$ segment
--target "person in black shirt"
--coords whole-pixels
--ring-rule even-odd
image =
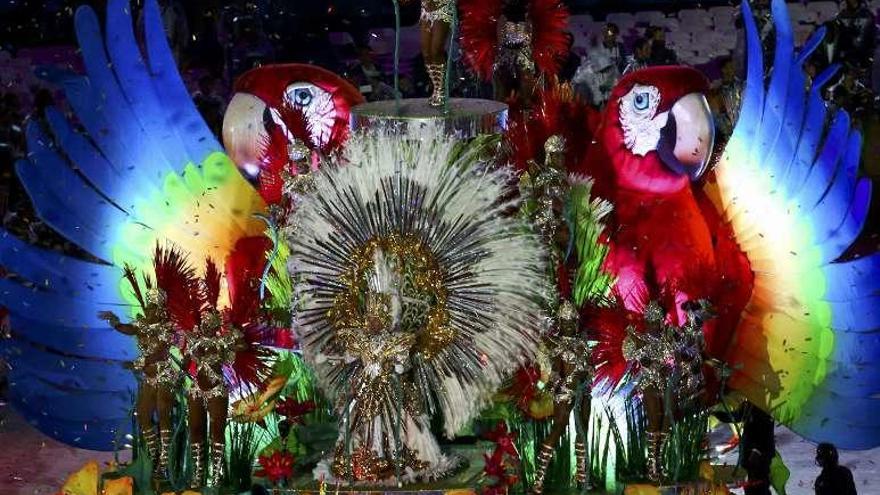
[[[771,495],[770,467],[773,459],[776,455],[775,438],[775,424],[773,418],[750,402],[745,401],[736,410],[728,412],[717,411],[712,414],[721,421],[727,423],[743,423],[742,436],[739,443],[740,457],[740,463],[747,473],[747,482],[744,491],[746,495]]]
[[[574,36],[569,32],[565,32],[568,42],[568,49],[566,54],[562,61],[558,77],[560,82],[567,83],[571,82],[575,75],[581,62],[580,56],[575,53],[573,49],[574,45]]]
[[[663,28],[658,26],[650,26],[646,32],[646,37],[651,43],[651,48],[650,65],[675,65],[679,63],[676,55],[673,50],[669,49],[666,45],[665,38],[665,32]]]
[[[857,493],[852,473],[847,467],[839,465],[839,455],[835,445],[828,443],[822,443],[817,446],[816,457],[816,463],[823,469],[817,478],[814,485],[816,495],[856,495]]]

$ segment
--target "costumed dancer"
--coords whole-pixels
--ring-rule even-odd
[[[255,385],[265,378],[264,352],[259,346],[260,337],[258,285],[259,271],[268,242],[262,238],[247,238],[239,241],[227,262],[226,274],[230,305],[221,311],[218,307],[222,274],[212,260],[206,260],[205,276],[200,280],[192,278],[193,296],[181,306],[181,327],[191,329],[185,333],[184,354],[193,375],[193,383],[188,393],[190,439],[194,465],[191,488],[200,488],[205,473],[204,462],[206,442],[210,436],[210,468],[207,486],[218,486],[222,478],[225,452],[225,437],[231,382],[240,385]]]
[[[451,438],[474,418],[513,367],[532,359],[539,339],[541,312],[536,300],[545,288],[543,247],[521,222],[509,216],[511,191],[504,171],[479,168],[487,148],[478,143],[461,149],[438,128],[427,128],[403,139],[394,134],[375,132],[354,135],[346,148],[343,166],[324,167],[313,174],[313,189],[297,212],[297,234],[291,237],[291,272],[297,275],[293,316],[304,358],[315,370],[320,386],[334,402],[341,425],[335,455],[317,466],[315,477],[376,485],[436,480],[451,473],[458,465],[457,458],[443,454],[429,424],[434,416],[442,416],[445,434]]]
[[[556,76],[568,53],[569,41],[566,30],[569,13],[564,4],[558,0],[463,0],[460,4],[462,9],[461,34],[461,45],[468,63],[475,72],[486,80],[494,80],[496,99],[504,100],[514,95],[522,101],[528,101],[531,97],[539,76]]]
[[[422,0],[420,18],[421,42],[421,50],[427,73],[432,85],[432,94],[429,99],[429,104],[434,107],[441,107],[445,105],[447,95],[445,86],[446,76],[447,50],[451,26],[455,15],[456,4],[454,0]],[[405,4],[412,0],[402,0]]]
[[[198,322],[186,336],[185,355],[195,370],[193,383],[188,393],[190,442],[194,463],[191,488],[201,488],[204,474],[204,459],[207,436],[210,432],[211,447],[210,452],[210,475],[206,486],[217,486],[221,480],[224,455],[226,421],[229,402],[229,392],[223,370],[224,365],[231,364],[241,343],[241,335],[236,329],[224,329],[221,313],[217,308],[221,275],[214,264],[209,260],[201,286],[203,306],[199,309]]]
[[[143,292],[133,268],[129,266],[124,266],[124,275],[130,285],[142,311],[131,323],[123,324],[117,315],[110,311],[99,312],[99,317],[109,323],[118,332],[135,337],[140,355],[130,366],[140,377],[139,387],[136,402],[137,423],[154,467],[154,475],[165,476],[168,465],[168,456],[171,439],[171,416],[174,400],[174,390],[177,385],[179,369],[172,358],[171,351],[175,343],[175,331],[170,319],[167,306],[168,289],[177,283],[179,260],[175,252],[162,250],[157,246],[153,260],[155,282],[144,276],[144,284],[147,290]],[[158,437],[153,422],[154,413],[158,418]]]
[[[577,145],[576,138],[588,123],[592,114],[588,106],[577,98],[570,87],[554,85],[539,91],[534,112],[514,112],[506,137],[506,147],[514,166],[523,171],[520,180],[520,193],[525,201],[521,211],[539,233],[550,255],[550,271],[557,288],[545,302],[545,308],[553,318],[545,343],[552,366],[549,383],[554,402],[552,428],[539,447],[533,493],[543,492],[547,469],[560,439],[570,424],[571,412],[575,412],[575,447],[578,484],[589,487],[589,464],[586,452],[590,407],[592,372],[587,334],[579,321],[581,308],[604,297],[611,285],[612,278],[597,269],[608,250],[597,241],[603,229],[602,219],[610,213],[610,204],[592,197],[592,180],[582,176],[568,175],[568,166],[581,158],[586,148]],[[570,146],[565,135],[574,142]]]
[[[301,202],[301,195],[309,186],[311,172],[318,169],[318,163],[335,155],[341,151],[344,140],[348,137],[347,133],[332,133],[319,145],[315,144],[314,126],[310,125],[305,113],[295,105],[284,103],[278,113],[279,125],[273,126],[263,140],[259,160],[262,171],[260,178],[260,192],[269,207],[275,221],[284,229],[287,220],[293,218],[291,214]]]
[[[664,448],[672,419],[668,414],[692,410],[703,403],[705,391],[705,379],[703,374],[705,343],[703,336],[703,323],[710,314],[707,302],[686,302],[687,323],[680,328],[665,323],[667,312],[657,303],[649,303],[644,314],[644,325],[639,331],[632,326],[627,327],[627,335],[623,343],[623,356],[635,374],[635,389],[640,393],[647,423],[648,465],[648,477],[653,482],[662,482],[668,475],[663,468]],[[670,404],[664,403],[667,396],[672,398]]]
[[[529,218],[541,234],[550,255],[550,266],[559,289],[546,303],[550,314],[555,316],[553,328],[545,339],[552,363],[552,370],[550,382],[554,403],[553,423],[549,434],[543,439],[537,456],[535,481],[531,490],[538,495],[543,492],[547,468],[559,441],[569,424],[572,411],[576,408],[576,444],[577,478],[579,483],[586,484],[588,480],[585,443],[587,433],[580,425],[587,425],[590,414],[590,398],[589,385],[592,375],[586,336],[579,333],[578,311],[571,299],[570,272],[574,261],[566,256],[570,235],[564,212],[570,192],[569,178],[564,167],[565,138],[555,134],[546,141],[544,166],[539,166],[533,160],[530,172],[522,176],[521,183],[528,184],[525,188],[527,203],[534,206]]]

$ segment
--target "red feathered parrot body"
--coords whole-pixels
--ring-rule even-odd
[[[858,175],[861,139],[844,110],[831,115],[821,94],[837,68],[832,67],[808,80],[802,66],[823,39],[821,29],[797,51],[784,1],[772,1],[776,43],[772,70],[768,79],[758,31],[747,2],[742,4],[748,53],[748,69],[737,124],[711,174],[700,184],[712,146],[711,119],[705,102],[706,82],[693,69],[653,67],[628,75],[616,87],[598,128],[590,133],[596,142],[580,168],[597,179],[596,191],[613,202],[614,212],[605,234],[610,250],[604,266],[617,278],[616,288],[626,310],[601,322],[601,315],[586,325],[600,341],[593,355],[598,378],[618,379],[631,360],[622,345],[627,326],[641,318],[640,305],[647,300],[659,300],[671,319],[681,321],[680,301],[704,297],[718,314],[702,326],[706,341],[703,354],[720,360],[726,368],[725,390],[736,392],[812,442],[829,441],[857,449],[880,445],[877,410],[879,305],[880,257],[876,252],[852,259],[846,255],[868,221],[872,182]]]
[[[657,67],[633,73],[621,80],[613,92],[594,137],[594,144],[583,163],[582,171],[597,178],[596,192],[613,203],[614,211],[607,232],[610,249],[604,268],[616,277],[616,289],[629,310],[638,310],[649,299],[657,299],[663,290],[670,289],[674,293],[675,308],[667,308],[673,321],[680,324],[684,315],[679,305],[687,300],[706,297],[711,289],[707,275],[715,272],[716,262],[712,234],[691,184],[703,174],[711,154],[714,137],[710,111],[703,95],[708,89],[708,82],[696,70],[674,67]]]

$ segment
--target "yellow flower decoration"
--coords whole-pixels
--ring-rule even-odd
[[[133,479],[130,477],[122,477],[122,478],[106,480],[103,487],[102,495],[133,495]]]
[[[99,467],[97,461],[90,461],[84,465],[81,469],[73,473],[68,477],[63,486],[60,493],[63,495],[98,495],[99,473]]]
[[[260,422],[270,413],[274,410],[275,404],[275,400],[287,382],[288,377],[284,376],[276,376],[267,382],[263,391],[237,401],[232,406],[232,419],[240,423],[255,422]]]

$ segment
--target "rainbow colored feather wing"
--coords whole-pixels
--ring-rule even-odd
[[[794,50],[793,35],[784,1],[774,0],[772,6],[776,29],[776,49],[772,77],[765,88],[760,40],[747,1],[742,4],[748,40],[748,74],[739,121],[716,171],[720,206],[733,228],[739,247],[746,253],[755,276],[753,293],[744,311],[727,358],[735,370],[730,386],[773,413],[775,418],[809,439],[834,441],[839,447],[859,449],[880,445],[880,399],[880,294],[880,254],[842,262],[841,256],[856,239],[865,223],[871,195],[871,181],[857,177],[862,136],[852,128],[846,112],[836,112],[826,127],[826,106],[821,97],[821,86],[829,80],[833,71],[825,72],[808,86],[802,64],[824,35],[818,32],[799,53]]]
[[[51,227],[98,260],[84,260],[31,246],[5,232],[0,237],[0,264],[34,285],[25,285],[10,279],[0,279],[0,302],[10,309],[13,338],[3,344],[4,355],[12,367],[9,378],[11,401],[26,418],[50,436],[84,448],[108,450],[130,430],[130,415],[136,380],[122,365],[137,356],[133,339],[117,334],[96,318],[97,310],[131,311],[133,297],[122,279],[122,263],[149,270],[152,248],[158,240],[170,240],[183,251],[224,261],[240,238],[263,235],[264,225],[252,215],[264,210],[263,202],[234,166],[197,111],[181,79],[167,43],[156,0],[145,2],[145,58],[137,45],[128,0],[110,0],[107,11],[105,38],[94,10],[84,6],[76,12],[76,31],[88,76],[64,78],[62,87],[84,133],[55,108],[47,111],[48,129],[33,121],[27,128],[28,156],[15,167],[40,217]]]

